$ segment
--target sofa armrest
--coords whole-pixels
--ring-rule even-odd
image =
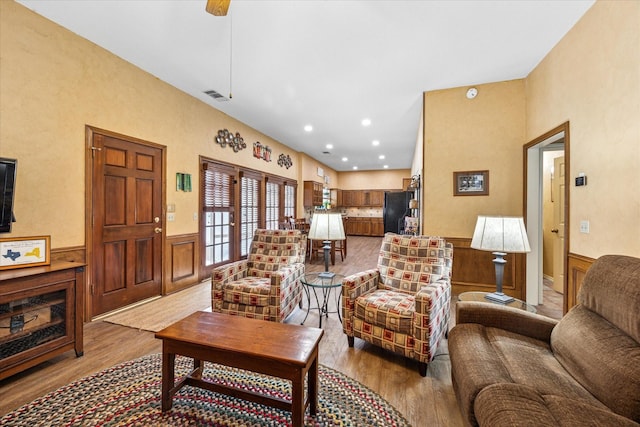
[[[241,260],[239,261],[223,265],[212,270],[212,289],[216,290],[221,290],[224,285],[238,280],[247,277],[249,265],[247,260]]]
[[[451,287],[450,283],[448,279],[442,279],[424,286],[415,294],[415,312],[413,318],[413,331],[416,359],[421,362],[428,363],[433,359],[438,345],[443,337],[447,335],[450,315]]]
[[[301,263],[293,263],[281,267],[276,271],[271,274],[271,288],[270,293],[274,295],[280,295],[282,285],[283,286],[289,286],[299,281],[305,271],[305,265]]]
[[[349,337],[353,337],[353,320],[355,309],[355,300],[360,296],[373,291],[377,289],[380,276],[378,269],[372,269],[361,272],[345,277],[342,282],[342,303],[343,325],[343,330]]]
[[[466,301],[458,301],[456,304],[456,324],[467,323],[473,323],[480,324],[486,327],[491,327],[498,328],[532,338],[548,342],[550,342],[551,332],[559,321],[538,314],[525,311],[514,307],[504,306],[486,302]]]
[[[345,277],[342,282],[342,287],[343,297],[351,301],[355,301],[356,298],[362,295],[377,289],[379,278],[379,269],[372,269]]]

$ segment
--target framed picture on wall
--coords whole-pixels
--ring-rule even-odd
[[[487,169],[482,171],[468,171],[454,172],[453,174],[454,196],[468,196],[489,195],[489,172]]]

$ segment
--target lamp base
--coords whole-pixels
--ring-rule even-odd
[[[486,295],[485,294],[485,298],[491,301],[492,301],[505,304],[511,302],[515,300],[516,299],[512,297],[501,292],[493,292],[495,293],[490,293]]]
[[[323,279],[333,279],[335,275],[335,273],[327,271],[323,272],[321,272],[318,274],[318,278]]]

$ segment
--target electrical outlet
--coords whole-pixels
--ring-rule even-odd
[[[175,214],[173,213],[168,213],[167,216],[167,221],[170,222],[174,222],[175,220]]]
[[[198,221],[198,214],[199,213],[195,212],[193,214],[193,221]]]
[[[588,220],[584,220],[580,221],[580,232],[583,233],[588,234],[590,231],[590,225]]]

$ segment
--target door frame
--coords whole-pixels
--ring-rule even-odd
[[[526,300],[529,304],[537,305],[542,302],[543,279],[542,266],[543,259],[542,254],[542,154],[544,148],[562,138],[564,139],[565,164],[565,208],[564,212],[565,228],[565,237],[562,254],[565,275],[562,287],[564,292],[563,303],[563,313],[567,312],[567,268],[569,249],[570,226],[569,222],[570,204],[570,123],[567,121],[532,140],[523,146],[523,210],[527,227],[531,250],[526,256]]]
[[[94,134],[99,134],[155,148],[161,150],[162,163],[161,168],[161,204],[162,208],[161,215],[161,228],[166,231],[166,167],[167,151],[166,146],[89,125],[85,125],[85,258],[86,262],[85,271],[85,287],[84,316],[85,322],[90,322],[93,316],[92,307],[93,250],[93,219],[94,215],[93,208],[93,178],[94,170],[92,161],[94,150],[92,144]],[[161,290],[161,294],[165,295],[164,271],[165,261],[166,232],[163,232],[163,238],[161,238],[161,266],[160,270]]]

